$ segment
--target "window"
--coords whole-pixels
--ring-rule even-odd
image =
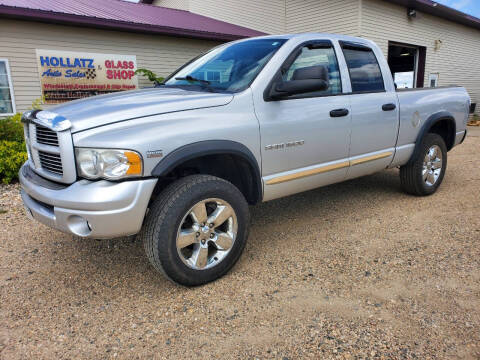
[[[169,86],[180,87],[197,91],[204,89],[207,91],[234,92],[242,91],[248,87],[265,65],[286,41],[286,39],[252,39],[220,46],[189,63],[167,78],[164,85]],[[199,79],[208,81],[208,84],[198,81]],[[186,79],[189,76],[197,80]]]
[[[385,90],[382,74],[377,60],[372,50],[366,47],[359,45],[354,45],[342,44],[345,59],[349,70],[351,82],[353,92],[377,92]]]
[[[315,66],[325,66],[328,71],[328,77],[329,87],[327,90],[293,96],[291,97],[302,97],[314,95],[316,96],[329,95],[333,95],[341,93],[342,89],[339,69],[337,60],[333,47],[326,45],[318,45],[312,44],[303,47],[299,54],[287,70],[282,72],[282,77],[283,81],[290,81],[294,75],[295,71],[299,69]]]
[[[220,82],[220,71],[207,71],[206,74],[206,80],[212,82]]]
[[[13,98],[13,90],[8,63],[8,60],[4,59],[0,59],[0,116],[13,115],[15,112],[15,106]]]

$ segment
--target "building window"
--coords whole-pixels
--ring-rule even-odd
[[[4,116],[13,115],[15,112],[15,105],[14,100],[13,89],[9,67],[8,60],[6,59],[0,59],[0,116]]]
[[[220,71],[207,71],[206,74],[206,80],[212,82],[220,82]]]

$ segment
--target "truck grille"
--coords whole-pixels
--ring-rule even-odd
[[[54,146],[58,147],[59,146],[57,133],[45,127],[38,125],[36,125],[36,135],[37,143],[42,144]]]
[[[49,171],[56,174],[63,175],[63,171],[61,158],[59,154],[55,154],[47,153],[43,151],[38,151],[39,158],[42,170],[43,169]]]
[[[33,116],[30,118],[23,118],[26,142],[30,168],[41,177],[57,182],[66,184],[70,184],[76,181],[76,175],[75,162],[71,132],[68,130],[57,132],[50,128],[36,122],[36,118]]]

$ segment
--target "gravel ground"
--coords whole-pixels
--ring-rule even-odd
[[[17,185],[0,187],[0,341],[0,358],[5,359],[151,358],[286,359],[314,358],[373,359],[480,358],[480,136],[480,131],[474,128],[465,143],[449,153],[448,171],[441,187],[435,195],[424,198],[408,196],[400,191],[398,171],[392,170],[263,204],[251,209],[253,221],[249,242],[239,262],[228,275],[216,282],[196,288],[179,287],[167,281],[149,266],[140,243],[125,239],[112,241],[78,240],[29,221],[23,214]]]

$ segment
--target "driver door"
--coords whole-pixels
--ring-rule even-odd
[[[349,166],[348,158],[350,138],[351,120],[349,100],[347,96],[337,96],[342,94],[342,83],[335,48],[330,41],[310,41],[299,46],[290,54],[269,86],[275,86],[275,81],[290,81],[298,69],[319,66],[328,69],[327,90],[288,96],[273,100],[254,96],[256,114],[259,120],[261,136],[262,170],[264,185],[264,201],[344,180]]]

